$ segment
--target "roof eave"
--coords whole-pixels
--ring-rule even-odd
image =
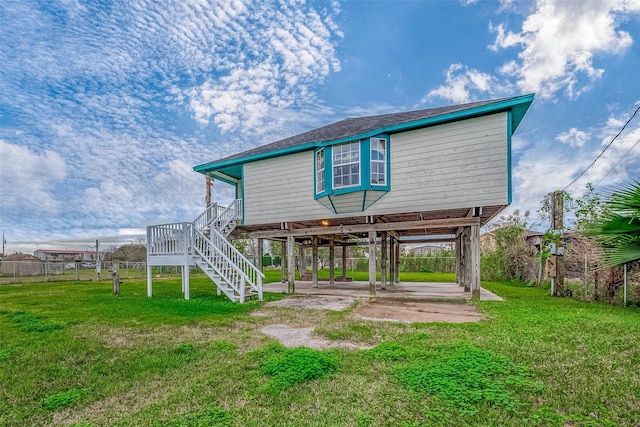
[[[222,161],[216,161],[194,166],[194,172],[205,173],[260,160],[296,153],[324,146],[366,138],[385,133],[391,134],[416,129],[497,113],[503,111],[511,111],[512,122],[511,131],[514,133],[534,99],[535,93],[497,101],[493,103],[422,119],[374,129],[363,133],[351,135],[346,137],[324,141],[315,141],[299,145]]]

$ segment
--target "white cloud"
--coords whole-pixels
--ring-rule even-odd
[[[60,203],[53,194],[56,185],[65,178],[67,168],[64,160],[58,153],[48,150],[38,153],[26,148],[0,140],[0,204],[4,213],[11,212],[15,214],[21,210],[30,211],[32,214],[46,212],[50,214],[56,213],[60,207]]]
[[[464,103],[475,99],[475,94],[480,93],[485,93],[492,94],[493,90],[492,87],[496,80],[491,75],[466,66],[462,64],[457,63],[451,65],[445,72],[445,84],[437,87],[429,92],[421,101],[422,104],[434,98],[442,98],[450,101],[454,103]]]
[[[186,91],[189,105],[195,119],[205,126],[211,120],[222,132],[238,131],[250,134],[265,132],[271,121],[276,118],[280,109],[296,104],[310,105],[315,101],[311,87],[321,82],[331,72],[340,71],[340,63],[336,55],[332,38],[340,36],[330,15],[323,18],[311,7],[297,3],[296,8],[288,6],[274,10],[268,4],[264,7],[254,6],[239,13],[237,18],[241,26],[234,28],[234,43],[238,50],[237,61],[232,64],[217,78],[208,78],[205,82]]]
[[[507,77],[516,79],[518,87],[525,92],[535,92],[542,97],[550,97],[562,89],[570,98],[577,97],[583,91],[589,88],[590,84],[601,77],[605,70],[593,64],[596,56],[620,53],[629,47],[633,41],[629,33],[619,29],[620,15],[640,12],[640,4],[637,0],[627,1],[606,0],[588,1],[538,0],[534,12],[526,18],[520,31],[509,31],[504,23],[490,28],[497,33],[494,44],[488,47],[493,50],[516,47],[521,49],[517,60],[511,61],[503,65],[500,70]]]
[[[556,136],[556,140],[557,140],[572,147],[580,147],[584,146],[591,136],[589,133],[579,130],[575,128],[571,128],[568,132],[563,132]]]

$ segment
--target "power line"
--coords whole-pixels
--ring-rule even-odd
[[[585,169],[572,181],[561,191],[564,191],[572,185],[592,167],[596,162],[605,152],[625,129],[627,125],[631,122],[636,115],[640,109],[640,104],[621,129],[614,137],[610,142],[586,169]]]
[[[639,138],[634,144],[625,154],[597,183],[593,186],[592,191],[613,171],[629,154],[640,142]]]

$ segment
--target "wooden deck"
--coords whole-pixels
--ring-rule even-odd
[[[382,298],[417,299],[424,300],[471,300],[471,292],[464,292],[463,288],[456,283],[416,282],[403,282],[393,285],[388,285],[386,290],[381,290],[379,283],[376,287],[377,297]],[[369,282],[337,282],[330,284],[326,281],[320,281],[317,288],[313,288],[311,281],[295,281],[295,290],[297,295],[333,295],[357,297],[369,297]],[[274,282],[262,285],[264,292],[287,292],[287,283]],[[501,297],[483,288],[480,288],[480,300],[503,301]]]

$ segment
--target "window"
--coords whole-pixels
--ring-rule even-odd
[[[325,166],[325,152],[324,148],[316,152],[316,193],[321,193],[325,191],[325,182],[324,178]]]
[[[370,168],[371,172],[371,185],[386,185],[386,169],[387,165],[386,156],[386,139],[380,138],[371,138],[371,164]]]
[[[350,142],[342,144],[333,147],[332,165],[333,175],[333,189],[338,189],[347,187],[360,186],[360,142]]]

